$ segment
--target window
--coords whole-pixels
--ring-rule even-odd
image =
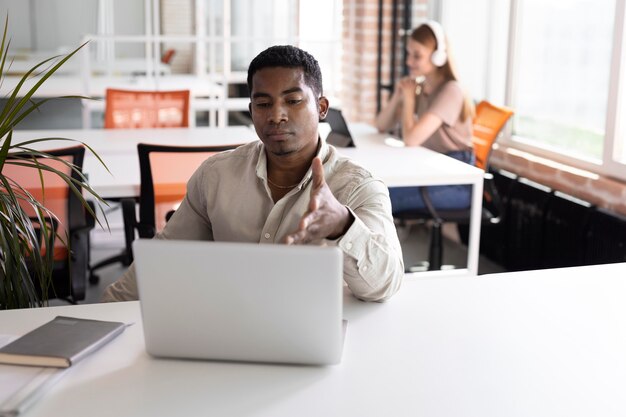
[[[315,2],[306,2],[294,0],[206,0],[205,11],[205,22],[208,41],[206,45],[207,67],[208,73],[225,71],[224,55],[230,55],[230,71],[240,74],[235,79],[244,80],[250,61],[260,52],[271,45],[280,44],[295,44],[311,53],[319,61],[323,74],[325,91],[336,92],[340,84],[342,0],[319,0]],[[230,43],[223,44],[225,24],[230,25]]]
[[[318,0],[314,2],[306,1],[299,1],[299,28],[300,38],[299,47],[309,52],[318,60],[322,72],[324,91],[325,96],[331,97],[331,105],[335,106],[341,86],[342,60],[342,25],[343,15],[342,0]]]
[[[509,103],[516,111],[514,118],[514,135],[538,142],[538,146],[543,145],[575,157],[600,161],[602,157],[611,64],[611,53],[613,42],[613,18],[616,3],[612,1],[597,2],[593,0],[555,0],[548,2],[540,0],[525,0],[519,2],[516,13],[517,31],[515,38],[514,83]]]
[[[446,28],[455,52],[462,51],[458,56],[463,84],[469,85],[475,100],[486,98],[498,103],[503,103],[515,109],[511,134],[507,139],[517,146],[572,165],[626,180],[626,148],[619,120],[626,119],[626,111],[621,103],[626,90],[617,88],[626,81],[626,71],[621,63],[624,59],[622,48],[625,0],[609,0],[598,2],[591,0],[510,0],[506,8],[498,0],[484,0],[477,3],[477,8],[457,7],[460,0],[443,0],[442,21]],[[481,30],[471,30],[475,25]]]

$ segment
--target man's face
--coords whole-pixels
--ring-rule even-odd
[[[323,98],[319,101],[314,92],[306,83],[303,70],[298,68],[270,67],[259,70],[253,76],[250,110],[255,129],[259,137],[264,144],[267,152],[275,156],[284,156],[313,153],[317,146],[319,119],[325,117],[328,106],[327,100]]]

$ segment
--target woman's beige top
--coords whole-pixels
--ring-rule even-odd
[[[442,120],[442,124],[432,136],[424,142],[422,146],[441,153],[445,153],[457,151],[464,151],[472,149],[472,122],[470,117],[463,121],[461,119],[462,110],[464,103],[464,97],[462,89],[457,81],[452,80],[443,83],[435,90],[429,94],[423,92],[417,97],[416,108],[416,113],[418,118],[425,113],[429,112],[437,116]]]

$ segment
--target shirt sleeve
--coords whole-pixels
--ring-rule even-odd
[[[344,253],[344,279],[351,291],[357,298],[367,301],[384,301],[397,292],[401,284],[404,274],[404,267],[401,248],[391,213],[391,205],[387,187],[379,180],[371,179],[362,184],[353,192],[347,205],[354,218],[354,222],[345,234],[335,242]]]
[[[167,223],[164,229],[154,237],[158,239],[212,240],[213,236],[211,224],[206,208],[206,197],[202,195],[206,188],[201,168],[191,178],[187,186],[187,193],[181,204]],[[139,299],[135,268],[133,263],[124,274],[115,282],[106,288],[102,298],[102,302],[130,301]]]
[[[449,126],[453,126],[459,119],[463,106],[464,99],[463,92],[457,82],[449,81],[442,86],[441,90],[433,100],[427,111],[435,115],[441,119],[443,123]]]

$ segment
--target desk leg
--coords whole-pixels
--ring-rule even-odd
[[[82,99],[81,102],[81,118],[82,126],[80,126],[84,129],[90,129],[91,127],[91,109],[89,108],[89,104],[86,103],[84,99]]]
[[[476,276],[478,271],[478,265],[480,249],[480,238],[483,188],[483,183],[482,178],[473,183],[470,223],[468,247],[468,258],[467,262],[468,268],[468,272],[470,276]]]

